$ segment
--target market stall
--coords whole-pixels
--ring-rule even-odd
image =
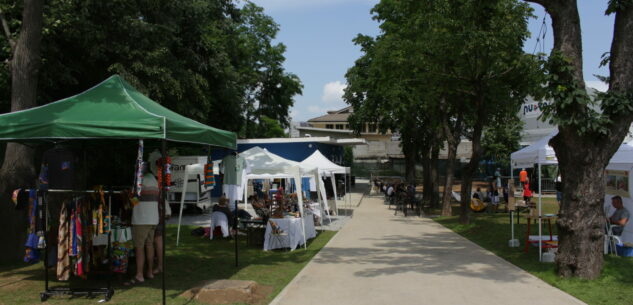
[[[541,165],[557,165],[558,163],[554,150],[549,144],[550,139],[556,135],[559,131],[556,131],[536,142],[531,145],[511,154],[511,161],[512,169],[521,168],[531,168],[535,165],[537,165],[539,191],[538,206],[539,232],[538,240],[539,246],[539,257],[542,258],[543,241],[542,226],[542,222],[543,216],[542,212],[541,187]],[[622,195],[624,206],[631,211],[633,210],[633,202],[628,191],[631,186],[629,177],[633,166],[633,146],[625,143],[619,147],[607,166],[607,176],[612,175],[616,181],[626,181],[620,189],[610,187],[607,178],[607,188],[605,194],[605,212],[610,213],[611,197],[615,195]],[[623,241],[633,242],[633,225],[629,222],[622,236]],[[514,240],[514,222],[511,220],[512,239]]]
[[[321,176],[331,177],[334,195],[334,200],[336,201],[338,197],[336,184],[335,179],[335,175],[338,174],[349,175],[351,171],[349,167],[345,167],[338,165],[334,163],[328,159],[317,149],[314,153],[301,162],[299,163],[303,166],[310,168],[317,168]],[[351,196],[347,189],[347,181],[345,184],[345,195],[346,211],[348,211],[351,206]],[[338,205],[336,205],[337,209],[338,211]],[[348,201],[350,201],[348,206]],[[337,215],[339,214],[337,210]]]
[[[78,140],[113,139],[130,140],[138,140],[140,156],[143,156],[141,140],[160,140],[162,158],[166,157],[167,142],[190,143],[236,150],[236,137],[234,133],[210,127],[180,115],[151,100],[138,91],[119,76],[114,75],[92,88],[77,95],[31,109],[0,115],[0,140],[8,142],[24,142],[32,144],[43,143],[57,143]],[[48,287],[48,271],[45,271],[46,279],[45,290],[42,294],[43,299],[53,295],[67,294],[72,295],[90,295],[103,292],[107,298],[111,297],[113,290],[97,289],[90,291],[69,288],[57,289]],[[160,205],[164,205],[165,194],[167,183],[160,188]],[[47,190],[37,190],[43,200],[41,210],[46,211],[45,201]],[[166,272],[162,272],[163,305],[166,301],[165,290],[165,276]],[[165,169],[159,177],[164,182],[167,177]],[[62,189],[58,192],[74,192],[82,190]],[[46,245],[51,243],[45,240]],[[164,218],[162,224],[164,230]]]
[[[633,145],[629,144],[623,144],[613,156],[606,168],[606,173],[607,179],[605,193],[605,200],[604,204],[605,212],[605,216],[610,216],[615,210],[611,204],[611,198],[617,195],[621,196],[624,206],[629,212],[633,212],[633,198],[632,200],[633,180],[631,175],[633,172]],[[622,243],[633,243],[633,221],[629,220],[620,236]]]
[[[542,199],[541,180],[542,176],[541,169],[542,165],[557,165],[558,163],[555,153],[552,147],[548,144],[551,138],[557,134],[558,130],[545,137],[522,149],[511,154],[511,169],[513,170],[517,168],[533,168],[535,164],[537,165],[538,185],[538,204],[537,208],[538,214],[538,228],[539,260],[542,260],[543,241],[542,234]],[[518,245],[514,237],[514,222],[511,218],[511,233],[512,235],[511,244]],[[514,211],[511,211],[512,219],[514,215]]]
[[[313,168],[302,167],[298,162],[288,160],[259,147],[254,147],[239,154],[245,161],[247,170],[246,174],[242,176],[242,186],[246,185],[249,180],[258,179],[270,179],[281,178],[294,179],[295,183],[298,205],[301,216],[300,218],[302,223],[300,227],[302,231],[303,241],[304,248],[306,245],[306,239],[304,219],[305,214],[304,212],[301,179],[302,177],[311,176],[319,179],[317,170]],[[246,192],[247,188],[243,187],[244,194],[244,198],[248,198]]]

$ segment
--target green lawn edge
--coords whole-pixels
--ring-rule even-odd
[[[316,238],[309,240],[306,249],[302,247],[292,251],[263,251],[261,247],[250,247],[246,245],[245,237],[241,235],[238,249],[239,253],[239,266],[235,268],[234,241],[227,239],[216,239],[212,240],[191,236],[189,232],[197,226],[183,226],[181,230],[180,246],[176,248],[176,226],[170,224],[167,229],[166,265],[167,285],[166,295],[168,304],[187,304],[192,305],[203,304],[180,297],[183,292],[201,282],[214,279],[251,280],[272,287],[272,292],[262,304],[269,304],[281,291],[329,241],[338,232],[332,231],[319,232]],[[0,305],[9,304],[94,304],[101,300],[100,296],[93,299],[80,297],[76,298],[56,297],[42,303],[39,297],[44,288],[44,271],[41,263],[29,265],[20,262],[0,263]],[[130,288],[123,286],[119,280],[114,282],[115,294],[111,301],[104,304],[160,304],[162,300],[160,276],[144,284]],[[102,287],[104,282],[74,279],[70,282],[75,287]],[[60,282],[51,282],[53,287]],[[50,271],[48,276],[55,277]],[[62,286],[69,285],[62,282]]]
[[[602,275],[597,280],[584,280],[575,278],[567,279],[559,277],[556,273],[555,264],[551,263],[539,263],[538,258],[538,249],[532,247],[528,253],[524,253],[524,246],[526,230],[526,222],[525,215],[521,216],[520,224],[515,227],[515,238],[519,239],[521,246],[517,248],[512,248],[507,245],[511,237],[509,213],[498,213],[496,214],[473,214],[471,224],[467,225],[459,224],[457,216],[433,218],[433,220],[516,266],[543,280],[547,283],[591,305],[628,305],[633,304],[633,257],[617,257],[613,255],[605,255],[605,262]],[[550,213],[557,209],[554,203],[548,202],[544,204],[544,213]],[[532,234],[537,234],[537,229],[533,229]],[[556,231],[555,224],[553,224],[555,235]],[[544,234],[548,231],[544,227]]]

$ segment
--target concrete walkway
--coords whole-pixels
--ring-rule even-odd
[[[585,304],[580,301],[503,260],[429,219],[414,217],[393,216],[393,210],[388,210],[380,197],[365,197],[360,205],[354,212],[354,216],[346,225],[273,301],[274,305],[344,304],[348,305],[391,304],[434,304],[467,304],[471,305],[510,304],[526,305],[549,304]]]

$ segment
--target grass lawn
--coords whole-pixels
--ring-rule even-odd
[[[528,254],[523,252],[525,240],[526,221],[525,217],[521,215],[521,224],[515,227],[515,238],[519,239],[522,247],[516,248],[507,247],[510,236],[509,217],[507,213],[499,213],[494,215],[488,214],[473,214],[471,225],[459,225],[457,216],[435,218],[436,221],[506,260],[538,277],[548,283],[568,293],[589,304],[596,305],[628,305],[633,304],[633,258],[624,258],[606,254],[604,268],[601,278],[591,281],[576,279],[562,279],[555,274],[555,265],[551,263],[539,263],[538,258],[538,248],[531,247]],[[558,208],[553,198],[543,198],[543,213],[557,213]],[[538,234],[537,225],[532,227],[532,235]],[[544,226],[543,233],[547,234],[547,226]],[[555,234],[555,225],[553,224]]]
[[[265,303],[269,303],[337,232],[328,231],[320,232],[315,239],[309,240],[307,250],[302,248],[291,252],[264,251],[260,248],[247,247],[243,236],[239,248],[239,267],[235,267],[234,252],[234,244],[232,240],[209,240],[191,236],[189,233],[195,226],[183,227],[180,247],[176,248],[175,243],[176,226],[168,226],[166,267],[167,271],[167,304],[199,304],[178,296],[183,292],[201,282],[211,279],[253,280],[262,285],[270,286],[272,290]],[[14,264],[0,266],[0,305],[29,304],[96,304],[101,297],[93,299],[81,298],[54,297],[44,303],[40,302],[39,295],[44,286],[42,263],[26,267],[22,262]],[[115,293],[109,304],[159,304],[162,300],[160,276],[148,282],[132,288],[125,287],[119,281],[114,285]],[[75,280],[71,284],[102,287],[98,281]],[[65,283],[53,282],[51,286],[68,285]]]

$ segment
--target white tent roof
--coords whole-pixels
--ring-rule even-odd
[[[609,164],[607,165],[607,169],[612,170],[631,170],[633,167],[633,145],[624,143],[619,148],[610,160]]]
[[[558,133],[558,129],[547,136],[522,149],[511,154],[511,163],[513,168],[530,168],[537,164],[547,165],[558,164],[557,158],[553,149],[548,143],[550,139]],[[608,164],[607,169],[625,169],[627,170],[633,167],[633,145],[623,143],[613,156]]]
[[[558,164],[554,150],[548,143],[550,139],[558,133],[558,129],[545,137],[522,149],[511,154],[511,163],[513,168],[530,168],[537,164],[547,165],[550,164]]]
[[[344,174],[349,172],[349,168],[338,165],[332,162],[328,159],[317,149],[314,153],[301,162],[300,163],[302,167],[307,168],[318,168],[319,173],[329,175],[329,173]]]
[[[254,147],[239,154],[246,160],[248,170],[247,175],[249,179],[281,178],[288,178],[293,177],[297,174],[307,172],[309,172],[310,168],[304,168],[300,166],[299,162],[292,161],[284,158],[259,147]]]

